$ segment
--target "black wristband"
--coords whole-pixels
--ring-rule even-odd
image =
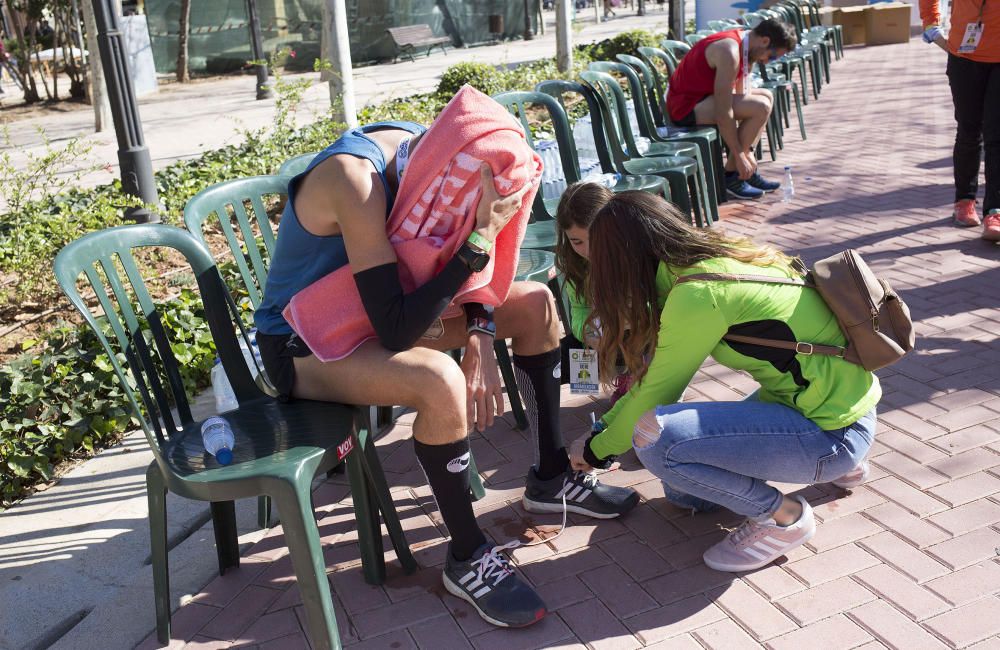
[[[592,467],[599,469],[608,469],[617,458],[613,456],[603,459],[597,458],[590,446],[591,441],[593,440],[594,436],[590,436],[585,443],[583,455],[585,461]]]

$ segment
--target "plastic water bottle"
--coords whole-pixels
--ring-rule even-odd
[[[217,413],[222,413],[236,409],[238,406],[238,402],[221,362],[221,360],[217,355],[211,373],[211,383],[215,400]]]
[[[794,196],[794,185],[792,175],[792,170],[791,166],[785,166],[785,176],[782,185],[782,203],[790,203]]]
[[[202,438],[205,450],[214,456],[220,465],[228,465],[233,461],[234,434],[228,422],[221,417],[213,416],[204,421],[201,428]]]
[[[211,372],[211,383],[215,397],[217,413],[223,413],[238,408],[238,402],[221,362],[220,358],[217,356]],[[266,376],[263,369],[263,363],[256,340],[256,329],[252,329],[247,332],[247,337],[238,336],[240,349],[247,366],[255,380],[259,383],[262,378],[266,380]],[[249,344],[245,341],[249,337]]]
[[[598,159],[596,144],[594,138],[592,122],[592,117],[588,114],[580,118],[575,124],[573,128],[573,136],[577,149],[579,159]]]

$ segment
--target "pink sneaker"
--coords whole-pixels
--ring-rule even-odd
[[[1000,210],[992,210],[983,218],[983,230],[982,239],[993,241],[1000,241]]]
[[[859,486],[867,481],[870,475],[870,466],[867,460],[862,460],[855,468],[846,474],[835,480],[831,481],[832,484],[843,489],[851,489]]]
[[[703,555],[704,563],[717,571],[738,572],[749,571],[761,568],[811,539],[815,532],[815,523],[811,507],[803,497],[797,495],[796,499],[802,504],[803,511],[798,521],[786,527],[780,526],[768,515],[748,519],[719,543],[709,548]]]
[[[976,212],[976,203],[975,199],[963,199],[955,203],[954,208],[953,217],[955,225],[963,227],[972,227],[979,226],[981,222]]]

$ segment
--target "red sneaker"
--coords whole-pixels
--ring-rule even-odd
[[[991,241],[1000,241],[1000,210],[992,210],[983,218],[983,231],[982,238]]]
[[[955,225],[963,227],[972,227],[979,226],[981,222],[976,212],[976,203],[975,199],[963,199],[955,203],[954,208],[953,217]]]

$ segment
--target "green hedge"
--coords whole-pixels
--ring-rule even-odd
[[[23,342],[24,355],[0,368],[0,510],[8,506],[38,482],[50,479],[56,463],[114,443],[123,433],[136,425],[108,360],[88,328],[62,324],[40,339]],[[10,305],[27,298],[54,300],[59,292],[51,272],[51,263],[57,250],[86,233],[122,223],[121,212],[127,204],[118,181],[89,190],[67,189],[34,201],[24,200],[0,222],[0,274],[16,276],[17,281],[0,299]],[[290,128],[290,117],[309,82],[282,80],[275,81],[278,98],[275,123],[271,129],[246,132],[243,143],[208,152],[195,160],[176,163],[155,174],[164,223],[182,226],[183,205],[197,192],[219,182],[252,175],[274,173],[284,160],[301,153],[321,150],[340,135],[342,126],[326,118],[303,128]],[[505,90],[526,90],[545,79],[560,78],[554,60],[544,60],[507,70],[481,64],[460,63],[447,69],[436,92],[391,100],[360,110],[361,123],[390,119],[429,123],[458,87],[468,82],[491,94]],[[160,306],[188,390],[206,387],[215,351],[190,274],[182,274],[186,286],[179,287],[180,295]],[[0,156],[0,188],[7,195],[27,183],[27,172],[13,168],[8,157]],[[575,73],[590,61],[590,50],[584,46],[575,54]],[[59,150],[49,149],[48,162],[40,161],[40,170],[59,161]],[[80,155],[70,147],[69,157]]]

